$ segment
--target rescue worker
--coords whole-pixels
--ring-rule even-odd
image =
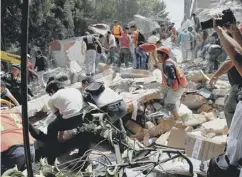
[[[212,73],[218,69],[219,67],[220,61],[222,57],[222,49],[220,45],[214,44],[214,39],[212,38],[211,37],[208,41],[208,43],[203,49],[201,52],[201,57],[206,60],[207,63],[205,71],[207,73]]]
[[[242,172],[241,168],[242,164],[242,140],[241,142],[242,133],[241,129],[242,125],[242,100],[241,89],[239,89],[236,96],[234,98],[239,100],[238,104],[236,105],[236,109],[233,116],[228,135],[227,140],[227,146],[224,154],[213,157],[210,161],[208,166],[207,177],[237,177],[242,176]],[[231,59],[232,63],[230,67],[227,71],[233,67],[235,67],[238,73],[242,76],[242,36],[239,30],[236,26],[236,22],[229,27],[229,31],[232,35],[231,38],[223,28],[216,25],[216,21],[215,18],[213,22],[214,24],[214,28],[218,33],[221,43],[226,51],[226,52]],[[233,78],[236,79],[238,78]]]
[[[46,88],[46,91],[51,97],[48,103],[49,106],[52,111],[57,117],[48,125],[47,130],[47,136],[41,132],[36,133],[34,129],[31,133],[34,136],[38,137],[38,140],[45,142],[50,150],[48,156],[48,163],[52,165],[55,161],[56,155],[51,153],[57,148],[58,141],[62,141],[64,137],[64,130],[71,130],[79,126],[81,126],[82,122],[81,110],[83,106],[83,99],[82,95],[80,91],[74,88],[64,88],[64,84],[61,82],[56,80],[52,80],[54,81],[49,82]]]
[[[170,50],[165,47],[161,47],[157,49],[158,59],[160,64],[161,62],[162,66],[162,85],[166,87],[167,89],[164,100],[166,109],[168,109],[172,114],[175,119],[178,120],[179,118],[178,112],[180,107],[181,102],[180,101],[181,97],[185,91],[185,89],[187,86],[187,81],[185,76],[175,61],[170,58]]]
[[[114,35],[112,35],[111,31],[108,31],[107,34],[106,38],[107,42],[107,49],[109,53],[109,56],[110,60],[109,64],[113,64],[115,61],[116,54],[117,50],[117,46],[116,44]]]
[[[179,34],[178,39],[178,44],[181,45],[181,49],[182,53],[183,61],[187,61],[188,59],[188,55],[191,50],[191,44],[193,40],[193,36],[187,29],[183,29],[183,31]]]
[[[19,112],[15,112],[12,110],[2,110],[1,113],[1,174],[2,174],[7,170],[15,167],[16,165],[19,170],[23,171],[25,168],[25,152],[23,138],[22,120]],[[35,158],[34,140],[30,135],[30,145],[31,161],[34,162]]]
[[[114,24],[112,25],[114,25],[112,29],[112,34],[114,35],[117,47],[118,47],[118,51],[119,49],[119,39],[121,35],[122,31],[123,33],[122,27],[118,24],[117,20],[114,20]]]
[[[37,71],[39,78],[41,86],[44,88],[46,87],[46,84],[45,84],[43,76],[44,76],[45,71],[47,71],[48,67],[48,62],[46,57],[42,55],[41,51],[37,51],[37,55],[35,64],[34,69],[37,69]]]
[[[194,21],[194,28],[197,33],[198,33],[201,27],[200,21],[198,17],[197,17],[195,13],[192,13],[192,17]]]
[[[10,103],[12,103],[16,106],[20,105],[19,104],[18,102],[9,90],[10,89],[6,88],[6,85],[4,81],[1,81],[1,89],[0,87],[1,91],[0,89],[1,95],[1,99],[8,101],[10,101]]]
[[[96,52],[96,43],[97,43],[101,46],[100,42],[98,41],[97,40],[94,36],[90,35],[90,33],[89,32],[85,32],[85,36],[83,38],[82,53],[85,57],[85,61],[84,62],[86,66],[86,74],[87,76],[94,75],[95,73],[95,62],[97,53]]]
[[[130,35],[128,33],[129,29],[127,26],[124,31],[122,33],[119,39],[120,47],[120,56],[118,64],[118,67],[121,67],[121,63],[125,63],[126,68],[127,67],[129,66],[129,62],[131,58],[131,53],[130,49],[131,39]]]

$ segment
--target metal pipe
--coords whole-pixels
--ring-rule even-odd
[[[22,101],[23,99],[22,106],[22,115],[23,133],[24,145],[25,155],[25,159],[28,175],[28,177],[33,177],[33,173],[31,161],[30,147],[29,136],[29,130],[28,123],[29,125],[28,118],[28,96],[27,77],[27,61],[28,41],[28,29],[29,23],[28,19],[29,13],[29,0],[23,0],[22,7],[22,21],[21,50],[21,87]]]

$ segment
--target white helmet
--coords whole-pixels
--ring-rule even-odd
[[[27,57],[30,58],[30,56],[31,55],[27,54]]]

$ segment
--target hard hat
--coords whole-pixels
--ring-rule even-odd
[[[157,49],[157,53],[159,54],[164,53],[168,55],[169,56],[170,56],[170,52],[169,48],[165,47],[161,47]]]
[[[13,64],[12,67],[13,68],[15,68],[21,70],[21,66],[17,64]]]
[[[30,58],[30,56],[31,55],[27,54],[27,57]]]

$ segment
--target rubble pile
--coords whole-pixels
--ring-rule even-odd
[[[104,68],[101,73],[94,76],[94,80],[103,82],[109,87],[122,96],[127,105],[128,115],[128,119],[123,122],[128,135],[131,140],[137,140],[142,143],[142,147],[163,147],[184,150],[186,156],[192,161],[194,168],[194,172],[201,174],[205,174],[206,170],[199,167],[211,158],[223,152],[225,145],[228,128],[225,121],[223,112],[224,106],[224,101],[230,87],[228,81],[224,80],[218,80],[214,89],[210,88],[208,82],[210,76],[204,74],[202,70],[196,70],[196,63],[201,63],[196,60],[192,63],[183,63],[183,69],[187,72],[187,78],[189,81],[189,85],[181,100],[182,103],[179,112],[180,120],[176,121],[170,117],[170,113],[163,107],[163,88],[153,75],[147,71],[128,69],[123,69],[118,73],[114,72],[113,69],[101,63],[99,68]],[[46,112],[50,111],[47,105],[49,97],[48,95],[44,95],[29,102],[29,113],[30,117],[36,116],[36,113],[42,111]],[[189,167],[185,161],[181,162],[177,159],[167,162],[161,165],[167,172],[184,175],[189,171]],[[70,87],[81,88],[81,82],[76,82]],[[160,167],[155,167],[156,171],[165,171]],[[21,110],[19,106],[13,109]],[[163,153],[161,159],[166,157]],[[191,67],[194,69],[185,69]],[[173,168],[171,168],[171,162]]]

